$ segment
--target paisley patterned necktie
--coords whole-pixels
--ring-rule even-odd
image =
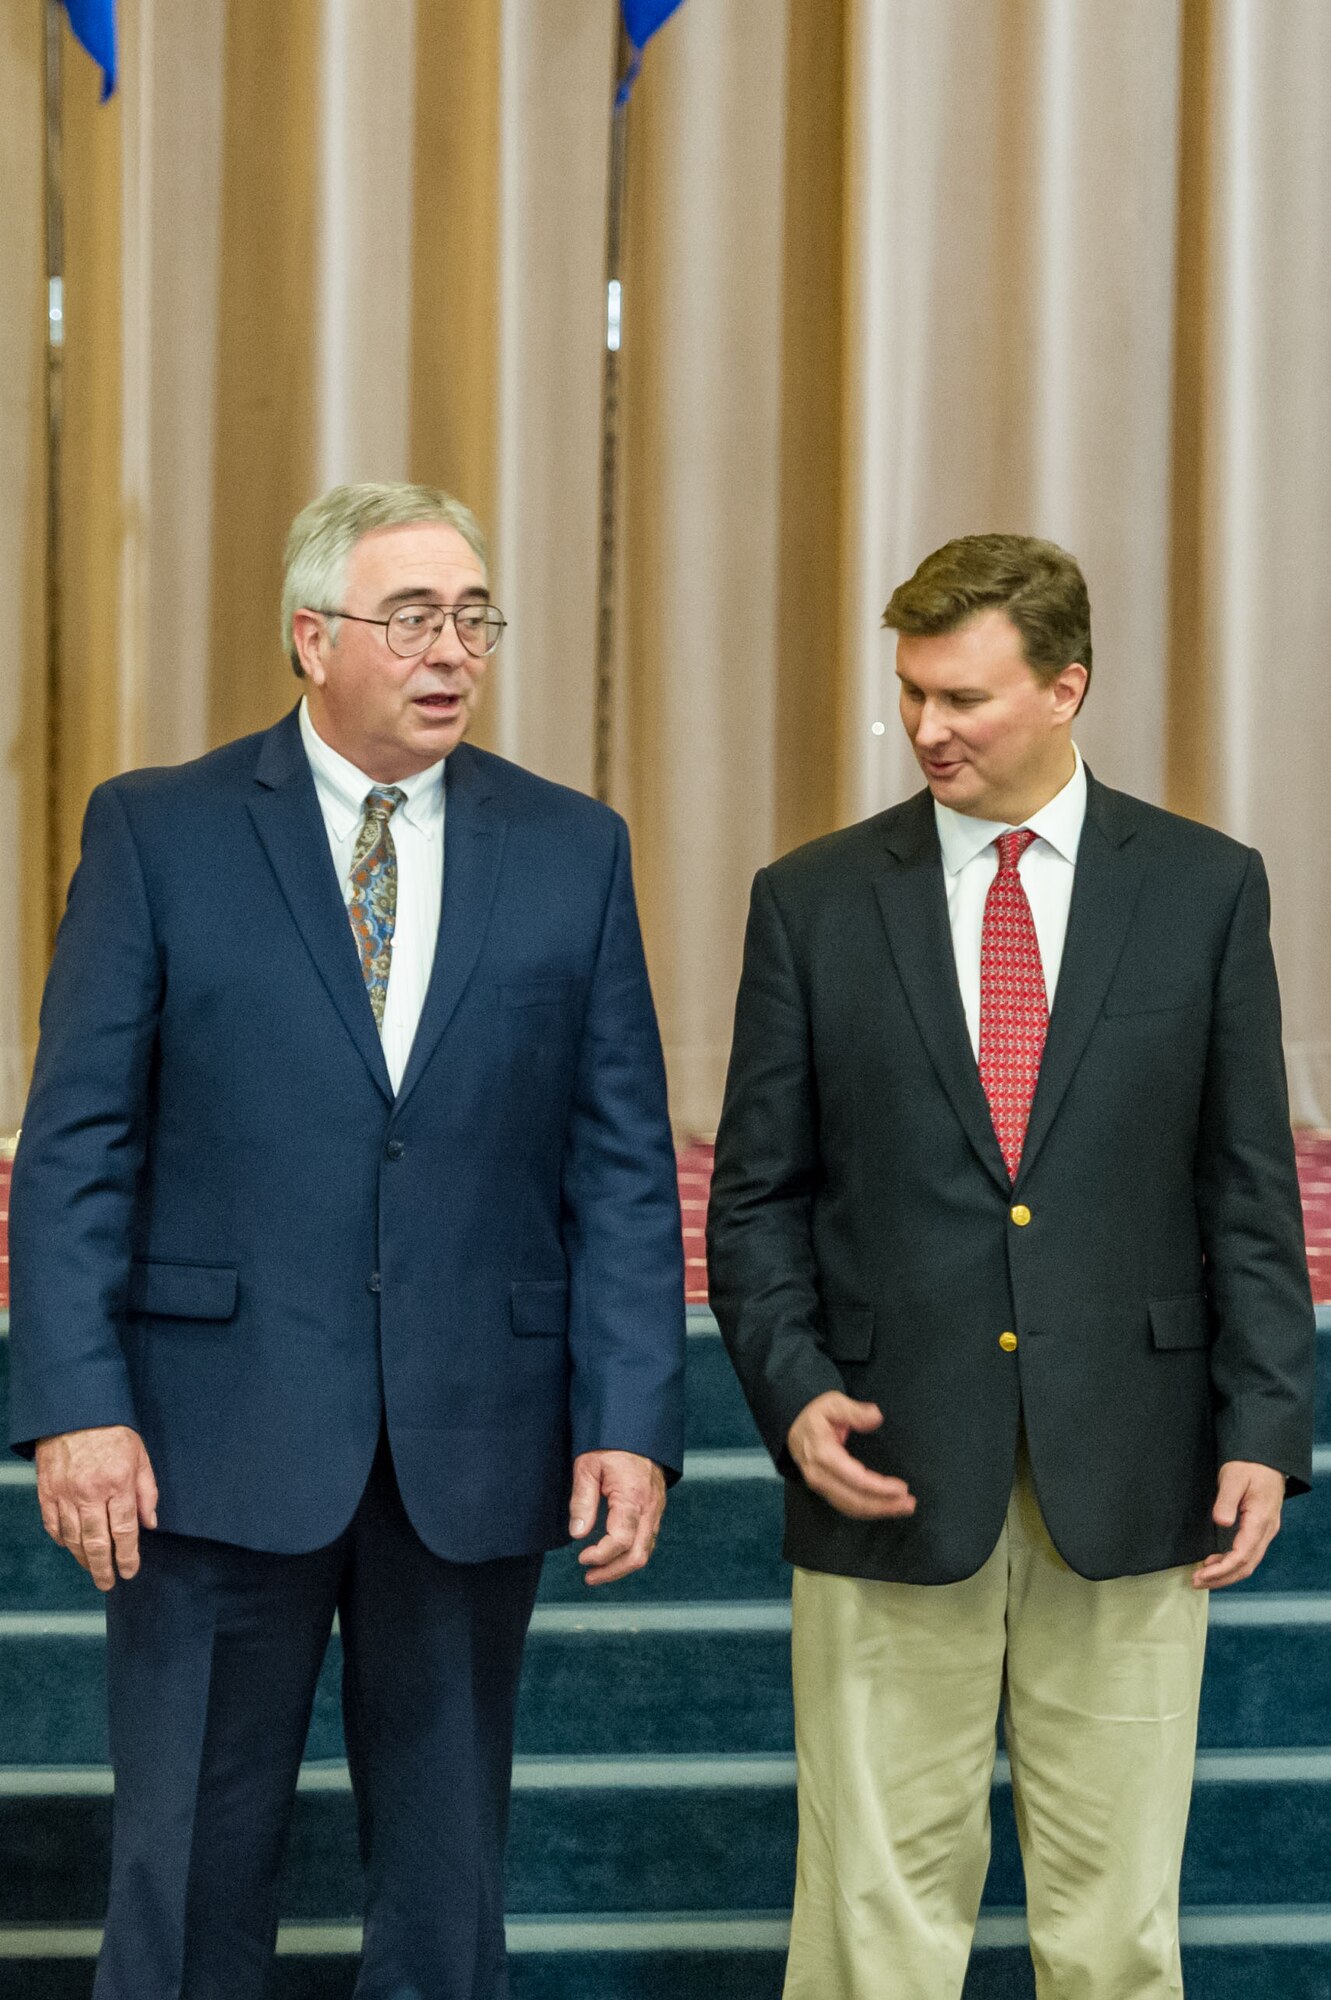
[[[999,869],[990,886],[984,907],[981,949],[980,1075],[1008,1173],[1016,1180],[1048,1026],[1048,1004],[1042,963],[1031,909],[1017,868],[1021,857],[1037,836],[1027,828],[998,837]]]
[[[348,912],[375,1021],[381,1035],[390,970],[397,901],[397,861],[389,820],[406,795],[398,786],[372,790],[367,796],[352,858]]]

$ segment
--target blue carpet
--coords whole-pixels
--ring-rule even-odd
[[[519,1707],[519,1779],[513,1807],[509,1907],[517,1919],[512,2000],[777,2000],[780,1990],[779,1924],[789,1905],[795,1834],[785,1566],[779,1560],[781,1487],[768,1470],[721,1345],[691,1314],[687,1421],[693,1473],[673,1496],[657,1557],[647,1574],[610,1594],[586,1591],[571,1551],[548,1562]],[[1331,1453],[1323,1450],[1315,1494],[1289,1507],[1285,1530],[1258,1579],[1215,1603],[1200,1734],[1206,1755],[1199,1770],[1184,1872],[1189,2000],[1331,2000],[1331,1757]],[[0,1479],[0,2000],[86,2000],[92,1979],[86,1936],[19,1956],[19,1926],[95,1926],[101,1912],[109,1844],[98,1596],[40,1530],[31,1485],[14,1473]],[[353,1922],[360,1894],[352,1809],[335,1761],[342,1755],[335,1640],[321,1681],[284,1881],[284,1920],[308,1924]],[[1032,2000],[1033,1984],[1016,1916],[1023,1890],[1008,1788],[998,1784],[987,1908],[995,1912],[977,1948],[965,2000]],[[318,1941],[277,1965],[270,2000],[336,2000],[351,1993],[355,1958]],[[698,1939],[697,1924],[742,1924],[734,1913],[765,1913],[744,1949]],[[1320,1339],[1319,1441],[1331,1446],[1331,1336]],[[634,1920],[652,1911],[679,1917],[679,1931],[640,1937]],[[645,1769],[635,1758],[721,1759],[720,1767]],[[1279,1919],[1256,1936],[1233,1924],[1248,1904]],[[610,1943],[569,1931],[580,1919],[621,1926]],[[52,1766],[94,1766],[91,1796],[84,1779],[43,1773]],[[748,1770],[727,1759],[772,1759]],[[629,1760],[611,1771],[585,1760]]]
[[[689,1473],[671,1497],[656,1554],[647,1570],[615,1587],[615,1602],[704,1602],[788,1598],[791,1572],[780,1556],[783,1490],[765,1455],[754,1451],[692,1456],[700,1471]],[[97,1594],[89,1580],[42,1532],[32,1485],[0,1485],[0,1607],[58,1611],[96,1608]],[[1313,1491],[1288,1505],[1283,1527],[1256,1576],[1235,1593],[1244,1596],[1318,1590],[1327,1574],[1331,1545],[1331,1467],[1317,1476]],[[589,1591],[571,1548],[548,1558],[540,1592],[541,1603],[592,1604],[604,1601],[604,1590]]]
[[[514,1953],[510,1975],[512,2000],[780,2000],[783,1955],[778,1951],[662,1951],[654,1952],[588,1952]],[[1187,1947],[1183,1954],[1188,2000],[1331,2000],[1331,1952],[1321,1946]],[[89,2000],[92,1979],[91,1960],[0,1959],[0,2000]],[[267,2000],[350,2000],[356,1972],[350,1957],[289,1956],[279,1960]],[[977,1950],[965,1988],[965,2000],[1034,2000],[1033,1979],[1024,1946]]]
[[[796,1820],[793,1775],[780,1759],[770,1771],[613,1770],[599,1784],[586,1769],[519,1770],[511,1823],[508,1908],[515,1914],[555,1916],[643,1911],[724,1913],[741,1907],[784,1916],[791,1901]],[[1192,1911],[1267,1900],[1291,1906],[1318,1906],[1327,1893],[1331,1829],[1331,1760],[1317,1777],[1301,1776],[1288,1759],[1233,1775],[1205,1766],[1195,1793],[1183,1874],[1184,1900]],[[96,1924],[102,1912],[110,1838],[110,1799],[102,1796],[0,1799],[0,1923]],[[360,1906],[360,1875],[349,1795],[345,1789],[301,1792],[294,1817],[282,1909],[290,1921],[353,1920]],[[1000,1781],[994,1792],[993,1855],[984,1904],[1001,1910],[1022,1903],[1023,1887],[1010,1790]]]
[[[524,1755],[741,1754],[790,1751],[793,1742],[788,1671],[788,1635],[780,1630],[608,1628],[590,1612],[575,1630],[551,1631],[538,1621],[531,1638],[519,1712],[518,1749]],[[1216,1623],[1210,1637],[1200,1736],[1204,1748],[1270,1748],[1331,1745],[1331,1622],[1247,1627]],[[101,1709],[101,1639],[97,1636],[11,1636],[0,1621],[0,1765],[103,1762],[107,1753]],[[317,1696],[308,1753],[319,1760],[343,1755],[338,1707],[336,1639]],[[758,1616],[780,1615],[780,1606],[758,1607]],[[604,1691],[595,1702],[586,1699],[589,1686]]]

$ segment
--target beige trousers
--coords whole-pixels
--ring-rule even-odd
[[[892,1584],[796,1570],[793,1591],[793,1657],[800,1826],[796,1893],[784,2000],[960,2000],[989,1857],[989,1797],[1001,1700],[1027,1891],[1028,1921],[1038,2000],[1175,2000],[1183,1994],[1177,1920],[1180,1866],[1190,1799],[1208,1600],[1189,1586],[1190,1569],[1090,1583],[1065,1565],[1047,1534],[1023,1454],[1004,1528],[993,1554],[975,1577],[942,1587]]]

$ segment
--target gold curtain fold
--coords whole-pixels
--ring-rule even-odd
[[[1082,741],[1098,775],[1256,840],[1270,861],[1297,1112],[1331,1122],[1331,893],[1318,826],[1331,704],[1321,653],[1331,607],[1331,263],[1331,9],[1310,0],[690,0],[651,43],[630,112],[614,784],[630,823],[678,1123],[706,1131],[717,1114],[750,875],[776,852],[900,796],[915,780],[899,740],[881,608],[894,583],[948,534],[998,525],[1055,535],[1085,560],[1095,609],[1097,674]],[[6,8],[0,24],[0,158],[11,199],[0,222],[0,394],[15,473],[0,500],[0,566],[15,606],[0,814],[18,863],[0,997],[0,1123],[17,1117],[46,948],[30,902],[46,866],[44,792],[54,783],[61,878],[90,785],[125,764],[186,756],[274,719],[297,695],[276,635],[280,553],[287,522],[325,475],[422,477],[463,494],[487,522],[511,636],[493,670],[479,740],[584,789],[591,780],[605,184],[616,0],[122,0],[122,92],[102,109],[91,64],[66,43],[67,410],[59,758],[47,758],[44,710],[40,36],[33,9]]]
[[[224,119],[220,183],[219,309],[215,341],[215,401],[218,412],[212,498],[213,587],[208,631],[200,633],[209,693],[209,741],[218,743],[274,720],[290,691],[290,670],[282,660],[276,608],[280,598],[282,545],[291,519],[309,496],[314,476],[315,235],[316,221],[315,155],[319,25],[317,0],[291,0],[276,9],[264,0],[228,0],[224,49]]]
[[[7,193],[0,212],[0,430],[4,438],[7,475],[0,497],[0,594],[6,607],[6,664],[0,672],[0,827],[10,861],[0,885],[6,950],[0,957],[0,1131],[14,1130],[25,1091],[47,949],[47,883],[52,864],[47,837],[48,763],[46,685],[46,298],[43,244],[43,176],[42,15],[36,6],[0,10],[0,183]]]

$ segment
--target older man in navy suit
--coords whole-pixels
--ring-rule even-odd
[[[431,488],[335,488],[298,517],[288,544],[283,626],[304,699],[281,724],[185,766],[130,774],[96,790],[44,1003],[41,1045],[12,1186],[12,1441],[36,1455],[43,1522],[107,1593],[108,1673],[116,1793],[112,1888],[96,2000],[258,2000],[277,1929],[276,1879],[317,1677],[335,1612],[341,1619],[347,1745],[368,1882],[361,2000],[497,2000],[506,1992],[502,1868],[518,1669],[544,1552],[605,1522],[581,1557],[590,1583],[607,1583],[646,1563],[681,1454],[682,1280],[680,1231],[661,1055],[637,923],[624,824],[605,808],[463,743],[479,687],[505,622],[490,600],[481,532],[466,508]]]

